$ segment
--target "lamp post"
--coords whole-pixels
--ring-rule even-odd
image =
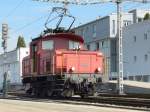
[[[8,24],[2,24],[2,38],[3,42],[2,40],[2,45],[4,52],[4,56],[3,54],[4,58],[4,65],[3,63],[4,67],[4,71],[3,84],[3,97],[6,98],[7,97],[8,83],[8,73],[6,69],[5,70],[6,66],[6,60],[7,54],[6,56],[7,50],[7,46],[8,32]]]

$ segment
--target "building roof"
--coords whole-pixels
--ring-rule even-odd
[[[95,22],[106,18],[110,16],[105,16],[100,18],[99,18],[92,21],[86,23],[78,26],[72,29],[75,29],[85,26],[89,24],[95,23]]]
[[[18,51],[16,50],[20,50],[19,49],[16,49],[6,52],[7,56],[8,55],[12,53]],[[27,47],[23,48],[22,46],[20,49],[26,49],[30,49]],[[1,52],[0,57],[4,55],[4,53],[2,53]]]
[[[74,29],[74,30],[79,28],[82,27],[87,26],[85,25],[91,24],[96,22],[107,18],[114,15],[118,15],[116,13],[112,13],[106,16],[102,17],[101,17],[92,21],[86,23],[78,26],[72,29]],[[125,12],[122,14],[127,15],[132,15],[132,13]]]
[[[122,28],[126,29],[137,28],[139,26],[146,25],[150,25],[150,20],[144,20],[144,21],[132,24]]]
[[[150,9],[133,9],[128,12],[131,13],[134,11],[150,11]]]

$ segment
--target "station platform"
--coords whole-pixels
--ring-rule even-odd
[[[128,94],[130,93],[133,94],[131,93],[136,94],[150,94],[150,83],[148,82],[143,82],[133,81],[125,80],[124,82],[123,80],[124,88],[124,92]],[[109,84],[108,82],[110,89],[111,87],[112,91],[115,91],[116,89],[117,80],[116,82],[116,80],[114,81],[109,81]]]

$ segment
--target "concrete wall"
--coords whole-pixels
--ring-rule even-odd
[[[145,75],[147,78],[147,75],[150,75],[150,41],[150,21],[146,21],[138,23],[129,26],[125,28],[124,27],[123,38],[123,47],[124,65],[124,74],[131,77],[132,76],[143,76]],[[139,78],[137,77],[137,79],[138,81],[140,77]],[[143,78],[144,80],[144,77]]]

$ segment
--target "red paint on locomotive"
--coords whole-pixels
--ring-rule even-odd
[[[64,79],[64,83],[63,81],[64,86],[61,88],[60,87],[61,93],[66,94],[66,90],[73,91],[73,89],[75,93],[79,93],[81,95],[85,94],[85,90],[83,93],[82,91],[83,87],[79,88],[77,88],[76,86],[80,85],[85,82],[86,79],[88,85],[87,86],[91,85],[93,89],[93,86],[103,74],[104,70],[104,58],[101,52],[95,51],[89,51],[85,49],[83,45],[84,41],[81,36],[75,35],[76,34],[63,33],[59,33],[57,34],[52,34],[40,37],[32,40],[30,44],[30,56],[24,58],[23,61],[23,83],[27,84],[28,82],[33,90],[35,91],[31,91],[37,94],[34,89],[37,89],[37,83],[42,84],[41,81],[45,80],[45,85],[52,83],[52,79],[55,83],[54,90],[50,90],[54,93],[56,85],[57,85],[58,75],[61,80]],[[50,84],[45,91],[51,91],[47,89],[52,86]],[[70,89],[65,89],[69,86],[71,86]],[[40,91],[41,86],[40,88],[39,86],[37,91]],[[72,87],[71,85],[74,85],[75,87]],[[69,85],[67,84],[70,83]]]

